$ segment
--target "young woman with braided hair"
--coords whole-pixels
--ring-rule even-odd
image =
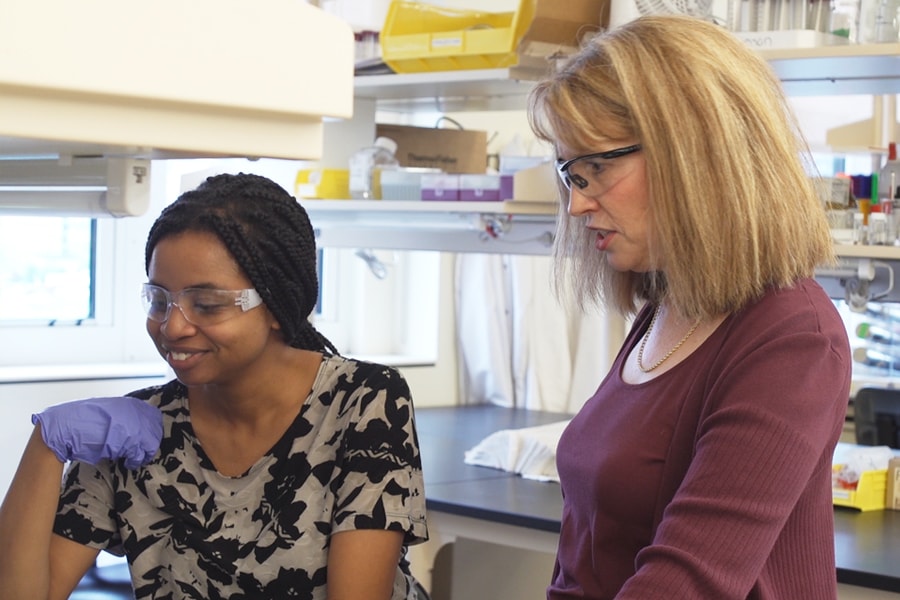
[[[318,297],[315,238],[305,210],[284,189],[260,175],[228,174],[212,177],[163,210],[149,232],[144,258],[148,281],[142,289],[149,335],[178,378],[164,385],[135,391],[122,398],[96,398],[61,404],[35,416],[36,428],[0,514],[0,536],[17,551],[0,557],[0,598],[67,598],[102,549],[127,556],[136,599],[414,599],[426,596],[409,572],[405,546],[427,540],[422,473],[409,390],[401,375],[389,367],[344,358],[308,320]],[[60,496],[59,483],[65,461],[70,462]]]

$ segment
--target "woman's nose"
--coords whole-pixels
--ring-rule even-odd
[[[195,327],[185,316],[180,306],[173,302],[169,305],[167,313],[166,320],[161,323],[161,329],[166,336],[170,338],[182,337],[184,329],[191,329]]]
[[[578,189],[574,187],[569,191],[568,212],[571,216],[576,217],[584,216],[596,207],[596,203],[594,199],[581,193]]]

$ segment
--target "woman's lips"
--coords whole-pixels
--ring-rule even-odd
[[[595,245],[598,250],[603,251],[607,250],[608,247],[616,233],[612,231],[598,231],[596,240]]]

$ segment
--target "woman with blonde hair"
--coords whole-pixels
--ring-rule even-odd
[[[813,278],[815,267],[835,261],[824,209],[810,181],[809,152],[778,81],[767,64],[730,33],[713,24],[684,16],[647,16],[595,37],[568,63],[534,88],[529,100],[529,118],[537,137],[552,143],[557,154],[563,205],[554,249],[557,291],[570,290],[583,305],[599,303],[636,318],[609,373],[563,434],[557,458],[564,500],[561,537],[548,598],[634,598],[787,599],[836,597],[831,490],[831,458],[842,428],[849,395],[851,362],[846,330],[833,304]]]

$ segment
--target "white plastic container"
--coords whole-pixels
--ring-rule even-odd
[[[349,186],[351,199],[381,199],[380,182],[380,171],[398,169],[399,163],[395,155],[398,146],[395,141],[386,137],[378,137],[372,146],[360,149],[352,156],[349,163]]]
[[[385,170],[380,175],[381,199],[386,200],[418,201],[421,199],[422,181],[423,175],[427,173],[440,173],[440,169],[410,167],[406,168],[401,167],[395,170]]]

